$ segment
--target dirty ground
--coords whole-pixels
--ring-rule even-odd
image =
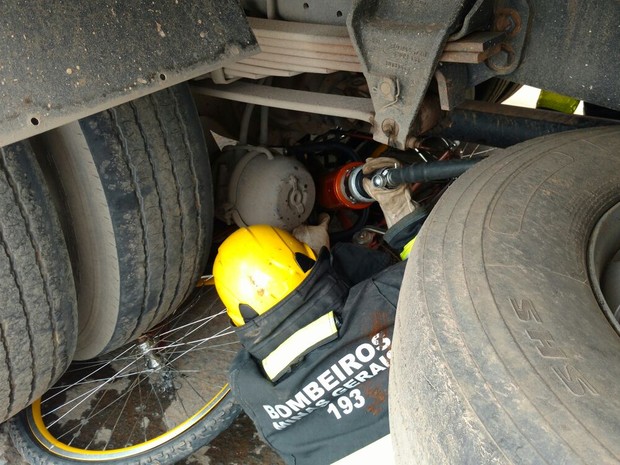
[[[230,428],[208,445],[200,449],[190,457],[174,465],[284,465],[279,457],[267,446],[260,440],[252,423],[247,416],[241,415]],[[0,465],[28,465],[21,458],[20,454],[12,445],[8,435],[2,426],[0,430]]]
[[[194,411],[203,405],[204,399],[208,399],[227,381],[227,367],[238,349],[238,340],[230,330],[230,323],[213,287],[206,286],[196,291],[176,314],[159,326],[166,331],[157,336],[157,329],[152,330],[153,338],[161,337],[173,351],[183,343],[206,350],[184,350],[182,356],[175,356],[170,365],[180,372],[187,372],[177,390],[177,395],[185,398],[183,405],[191,406],[191,402],[198,402]],[[279,465],[283,463],[269,447],[262,443],[252,423],[246,416],[242,414],[231,427],[210,443],[185,460],[180,461],[177,465]],[[129,394],[121,413],[107,416],[114,425],[108,443],[111,448],[124,446],[120,443],[114,442],[131,436],[126,430],[131,430],[132,412],[139,410],[154,423],[157,416],[177,415],[174,402],[166,402],[165,390],[157,403],[162,410],[160,415],[157,406],[148,404],[140,397]],[[55,427],[57,438],[73,436],[75,441],[94,437],[110,425],[96,421],[88,422],[89,418],[98,418],[90,409],[100,404],[93,395],[88,402],[84,402],[84,408],[76,409]],[[3,426],[0,430],[0,465],[26,465],[12,444]],[[122,384],[123,378],[119,377],[119,383],[113,381],[101,390],[103,399],[108,393],[118,397],[118,392],[125,392]],[[123,365],[132,363],[123,361],[120,368],[111,363],[104,372],[97,368],[93,373],[105,373],[109,378],[115,373],[129,373]],[[84,370],[78,361],[57,384],[62,388],[62,383],[73,377],[72,371]],[[209,341],[206,347],[192,342],[192,338],[201,341]],[[143,354],[138,351],[136,367],[142,362]],[[192,392],[203,395],[192,399]],[[80,426],[75,436],[76,427],[72,425],[77,422]],[[126,355],[118,360],[133,359]],[[84,380],[81,372],[78,377],[79,381]],[[152,348],[160,347],[154,341]],[[157,358],[159,362],[171,359]],[[137,373],[143,373],[143,369],[137,369]],[[83,389],[82,383],[75,389]],[[159,356],[165,353],[155,351]]]

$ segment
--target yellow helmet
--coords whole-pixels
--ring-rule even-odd
[[[316,255],[309,246],[299,241],[286,231],[268,225],[255,225],[241,228],[228,237],[220,246],[214,263],[213,272],[216,289],[220,298],[226,307],[228,315],[236,326],[241,326],[250,318],[264,313],[277,304],[300,284],[309,273],[316,259]]]

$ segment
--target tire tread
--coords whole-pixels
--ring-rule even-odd
[[[210,167],[201,126],[187,85],[178,85],[80,120],[79,126],[89,148],[84,155],[92,157],[112,225],[114,244],[101,245],[116,254],[120,279],[118,290],[118,314],[112,335],[98,354],[109,352],[136,338],[174,312],[192,290],[205,264],[211,236],[212,204]],[[81,240],[69,231],[66,235],[69,241]],[[72,261],[85,263],[79,256]],[[85,350],[90,358],[93,351]],[[79,210],[79,200],[70,200],[76,203]],[[72,182],[66,179],[59,184]]]
[[[0,420],[7,419],[28,405],[57,380],[67,367],[75,349],[76,331],[76,301],[68,255],[62,236],[60,225],[42,174],[29,143],[25,141],[0,149],[0,207],[2,214],[0,221],[0,291],[3,301],[0,317],[3,359],[7,370],[6,379],[0,382],[0,390],[5,396],[6,408]]]

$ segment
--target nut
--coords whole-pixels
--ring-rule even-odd
[[[502,8],[497,11],[495,15],[495,30],[500,31],[505,31],[508,37],[514,37],[520,32],[521,28],[521,20],[520,16],[516,10],[508,8]]]
[[[390,118],[385,118],[387,119],[384,119],[381,125],[382,132],[389,138],[395,137],[398,133],[398,126],[394,120]]]

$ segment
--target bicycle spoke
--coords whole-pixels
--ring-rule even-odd
[[[124,396],[117,397],[111,402],[105,406],[101,410],[97,410],[98,405],[104,399],[103,395],[97,402],[93,408],[93,412],[83,422],[79,422],[76,426],[62,434],[57,439],[61,439],[70,433],[74,432],[76,429],[80,430],[88,421],[100,415],[110,409],[115,405],[122,400]],[[111,415],[114,411],[113,409],[102,423],[105,424],[107,420]]]
[[[208,316],[201,319],[196,320],[186,324],[182,326],[176,327],[170,330],[163,333],[156,333],[156,336],[161,338],[161,337],[182,329],[196,325],[197,323],[208,322],[226,313],[225,309],[217,314]]]
[[[137,341],[108,355],[94,360],[75,362],[61,379],[41,401],[41,414],[48,430],[60,441],[79,448],[102,451],[125,448],[148,441],[171,430],[189,418],[215,398],[227,381],[226,361],[231,361],[239,344],[220,300],[204,301],[205,296],[216,297],[211,287],[206,291],[201,291],[179,311],[149,331]],[[205,350],[212,350],[218,361],[210,367],[208,355],[200,355],[205,361],[191,355],[195,350],[197,354],[206,354]]]
[[[131,389],[126,397],[125,401],[122,406],[120,414],[117,417],[111,432],[110,439],[107,441],[105,446],[103,450],[106,450],[115,432],[119,422],[122,417],[122,414],[125,409],[130,398],[130,397]]]
[[[86,393],[82,394],[75,399],[71,401],[67,402],[67,404],[81,398],[83,398],[67,412],[62,416],[53,422],[50,426],[52,426],[65,417],[70,413],[76,408],[89,398],[92,393],[99,391],[104,386],[109,384],[116,379],[116,375],[107,380],[99,386],[92,389]],[[122,371],[130,367],[139,360],[136,360],[125,367]],[[56,411],[61,407],[59,407],[47,413],[49,414]],[[122,372],[118,372],[119,375]]]
[[[112,359],[111,361],[107,363],[88,375],[87,375],[80,380],[78,382],[82,381],[92,375],[100,371],[104,368],[110,365],[115,359]],[[46,401],[48,401],[66,391],[66,389],[64,389],[50,397],[46,397]],[[121,355],[118,356],[123,355],[133,349],[136,346],[131,346],[120,354]]]

